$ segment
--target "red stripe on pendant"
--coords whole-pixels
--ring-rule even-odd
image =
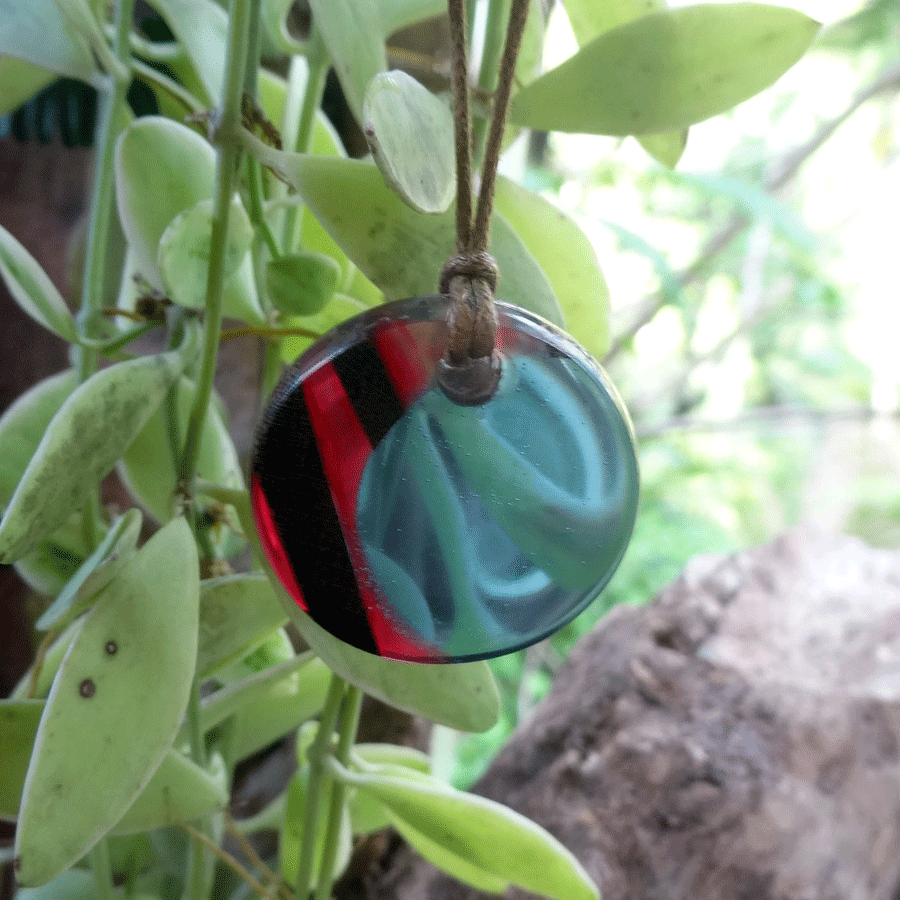
[[[302,592],[298,584],[284,548],[267,499],[258,478],[255,474],[251,480],[251,498],[263,547],[269,562],[281,582],[302,609],[308,611]]]
[[[338,375],[330,362],[319,368],[304,381],[302,387],[327,481],[330,489],[369,624],[380,655],[396,659],[420,659],[424,656],[437,656],[402,632],[385,611],[386,602],[371,576],[358,531],[356,515],[356,501],[365,466],[373,450]]]
[[[426,368],[425,359],[429,348],[420,345],[408,325],[401,323],[390,323],[376,329],[373,338],[373,342],[389,376],[392,385],[404,408],[409,408],[423,393],[431,381],[431,372],[443,352],[441,348],[432,348],[433,359],[428,360],[432,368]]]

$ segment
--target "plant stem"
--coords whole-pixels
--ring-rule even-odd
[[[88,334],[93,315],[103,307],[106,261],[110,221],[113,199],[113,159],[114,149],[130,79],[130,33],[135,0],[119,0],[116,9],[113,52],[122,65],[124,76],[109,75],[105,88],[100,93],[100,108],[95,144],[94,170],[79,319],[81,330]],[[89,492],[83,513],[83,529],[88,548],[95,545],[100,528],[100,496],[98,486]],[[80,347],[78,353],[79,380],[83,383],[95,373],[97,365],[97,351],[91,347]]]
[[[98,900],[114,900],[115,896],[113,889],[110,857],[107,839],[104,837],[94,846],[90,853],[91,863],[96,885]]]
[[[499,75],[499,64],[504,44],[504,37],[509,16],[511,0],[489,0],[483,53],[479,70],[478,85],[479,91],[488,97],[492,96],[497,86]],[[477,165],[483,155],[489,117],[474,117],[473,126],[473,155]]]
[[[331,896],[332,878],[338,850],[341,826],[345,810],[347,791],[347,784],[337,779],[332,779],[329,815],[325,836],[319,873],[319,881],[314,900],[327,900]],[[349,685],[346,693],[336,756],[339,762],[345,767],[349,766],[351,751],[356,738],[363,696],[361,690]]]
[[[251,19],[259,17],[259,0],[231,0],[222,111],[218,127],[218,145],[213,219],[205,304],[204,344],[195,400],[191,411],[179,469],[180,480],[188,489],[195,473],[201,435],[212,393],[222,319],[222,298],[225,272],[224,263],[228,225],[241,149],[234,137],[242,122],[242,97],[248,54],[248,38]]]
[[[309,751],[310,766],[306,802],[295,892],[296,900],[308,900],[312,885],[315,842],[315,837],[324,782],[327,778],[325,771],[326,759],[330,754],[332,736],[347,685],[339,676],[333,674],[319,722],[318,730],[313,744]],[[320,880],[326,877],[324,872],[320,872]]]

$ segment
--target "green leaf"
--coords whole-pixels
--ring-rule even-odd
[[[13,563],[18,575],[37,593],[49,597],[58,595],[94,549],[89,544],[85,535],[83,518],[80,513],[72,513],[65,523],[28,553]]]
[[[63,873],[51,882],[36,888],[19,887],[15,895],[16,900],[97,900],[97,884],[96,879],[92,871],[81,869],[72,869]]]
[[[287,26],[287,16],[293,6],[293,0],[263,0],[261,10],[261,22],[268,55],[274,55],[273,52],[290,56],[304,52],[305,44],[292,36]]]
[[[43,68],[11,56],[0,56],[0,84],[4,87],[0,98],[0,115],[5,115],[14,111],[45,87],[55,80],[55,74]]]
[[[81,628],[81,622],[75,622],[68,627],[51,645],[44,655],[43,662],[35,684],[33,694],[34,698],[46,698],[65,655],[76,634]],[[30,690],[34,667],[33,663],[10,694],[10,699],[20,700],[29,699]]]
[[[213,212],[212,198],[200,201],[175,217],[166,228],[161,237],[157,253],[157,262],[167,294],[175,304],[194,309],[200,309],[204,307],[209,265]],[[239,199],[235,196],[232,200],[223,263],[224,275],[226,279],[235,274],[244,259],[253,239],[254,229]]]
[[[591,0],[564,0],[563,4],[579,46],[585,45],[601,34],[632,21],[665,9],[666,5],[662,0],[607,0],[601,4]]]
[[[448,106],[402,70],[378,73],[370,82],[365,95],[363,111],[365,135],[374,159],[386,182],[414,209],[424,213],[443,213],[453,200],[455,188],[455,171],[453,122]]]
[[[442,267],[455,249],[455,213],[453,208],[441,214],[425,215],[412,210],[386,186],[375,165],[350,159],[329,159],[277,152],[254,140],[251,151],[295,186],[313,213],[361,271],[391,299],[434,294]],[[500,269],[499,297],[541,315],[558,326],[565,327],[564,319],[547,278],[525,246],[501,217],[493,221],[491,251]]]
[[[43,700],[0,700],[0,758],[3,762],[3,774],[0,778],[0,820],[15,821],[20,806],[22,790],[33,747],[35,736],[44,707]]]
[[[5,282],[10,294],[19,306],[38,323],[70,343],[76,342],[76,333],[73,318],[64,300],[40,265],[8,231],[0,226],[0,274]]]
[[[367,309],[365,305],[353,298],[340,294],[335,294],[320,313],[309,316],[287,318],[282,324],[286,328],[301,328],[319,335],[324,334],[336,325]],[[301,336],[291,336],[281,340],[281,359],[288,364],[292,362],[312,343],[313,339]]]
[[[483,732],[492,727],[500,717],[499,693],[490,669],[484,661],[451,665],[435,664],[411,664],[382,658],[357,649],[333,637],[298,608],[294,602],[285,596],[290,616],[309,645],[331,670],[365,692],[399,709],[426,717],[437,723],[464,731]]]
[[[188,422],[196,393],[196,384],[182,376],[173,390],[174,396],[157,405],[139,432],[122,454],[117,470],[129,492],[160,522],[168,521],[174,514],[177,485],[175,449],[183,447]],[[201,433],[197,467],[198,475],[205,480],[228,487],[241,489],[243,485],[242,469],[233,443],[216,403],[210,403]],[[176,425],[174,439],[170,434],[170,417]]]
[[[135,550],[142,525],[142,516],[138,510],[131,509],[121,516],[111,527],[94,552],[87,558],[57,597],[36,622],[35,627],[41,630],[61,629],[87,609],[88,604],[121,570],[131,558]]]
[[[165,19],[180,45],[187,53],[206,94],[205,98],[213,107],[221,104],[228,22],[225,10],[213,0],[151,0],[151,4]]]
[[[36,737],[35,749],[28,771],[15,840],[19,883],[32,886],[48,882],[83,855],[120,820],[158,768],[180,725],[187,703],[196,657],[199,583],[197,554],[191,533],[184,519],[177,519],[157,533],[108,587],[84,621],[54,681]]]
[[[544,198],[502,176],[497,182],[495,204],[497,212],[515,232],[543,270],[563,311],[568,330],[597,358],[601,360],[609,346],[610,322],[610,305],[608,289],[593,247],[586,235],[572,219]]]
[[[37,449],[50,421],[78,384],[78,374],[73,370],[67,370],[39,382],[15,400],[0,418],[0,505],[5,506],[14,492],[27,466]]]
[[[178,751],[169,748],[147,784],[111,833],[118,835],[132,834],[183,822],[187,822],[223,809],[229,801],[228,773],[221,754],[214,754],[209,770],[203,769]]]
[[[59,4],[53,0],[0,0],[0,54],[24,60],[43,69],[100,86],[100,77],[88,40],[68,23]]]
[[[753,3],[711,4],[658,12],[605,32],[558,67],[535,80],[512,99],[510,120],[544,130],[625,135],[680,129],[727,110],[770,85],[802,57],[818,31],[819,23],[794,10]]]
[[[313,17],[326,46],[331,63],[340,82],[349,105],[358,121],[362,121],[363,102],[367,87],[372,78],[387,68],[383,36],[380,25],[381,21],[377,0],[310,0]]]
[[[380,743],[360,743],[353,746],[353,755],[355,759],[369,766],[400,766],[426,774],[431,774],[431,761],[428,755],[414,748],[399,745]]]
[[[381,20],[381,33],[385,38],[390,37],[393,33],[414,23],[446,13],[446,3],[442,0],[379,0],[379,9]]]
[[[112,468],[116,460],[134,439],[163,398],[184,364],[183,354],[174,351],[115,364],[95,374],[70,396],[52,419],[36,452],[25,471],[0,524],[0,561],[11,562],[20,558],[47,538],[66,521],[71,512],[80,508],[86,495]]]
[[[243,658],[274,630],[284,625],[287,618],[267,578],[258,573],[227,576],[202,582],[200,596],[200,617],[197,671],[199,676],[206,677],[221,668]]]
[[[289,785],[285,813],[280,839],[281,874],[286,883],[293,887],[296,881],[303,833],[303,826],[308,793],[309,766],[304,766],[296,772]],[[352,847],[350,820],[345,807],[342,813],[334,871],[330,874],[334,877],[344,870],[349,860]],[[320,877],[322,851],[328,827],[329,805],[326,801],[319,805],[317,824],[314,833],[316,848],[314,854],[313,877],[317,882]]]
[[[286,314],[304,316],[313,315],[321,311],[334,294],[341,274],[340,266],[332,257],[324,254],[307,252],[291,254],[269,261],[266,267],[266,287],[269,300],[275,308]]]
[[[670,169],[675,168],[685,150],[688,138],[688,129],[679,130],[639,135],[635,137],[647,153],[663,165]]]
[[[493,884],[493,891],[512,883],[530,891],[561,900],[597,900],[599,892],[576,858],[551,835],[535,823],[505,806],[488,799],[458,791],[436,779],[417,774],[412,779],[369,772],[348,774],[345,779],[362,791],[372,794],[391,812],[399,829],[406,825],[410,841],[428,858],[452,875],[481,887]],[[414,839],[419,835],[426,839],[417,846]]]

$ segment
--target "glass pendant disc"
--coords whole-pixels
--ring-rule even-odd
[[[348,321],[316,341],[284,375],[259,426],[253,453],[251,487],[255,518],[270,563],[297,604],[332,635],[356,647],[389,658],[425,662],[470,661],[509,653],[547,637],[583,610],[607,584],[623,555],[634,525],[638,496],[638,474],[632,431],[624,408],[599,365],[565,333],[515,306],[497,302],[502,375],[495,396],[479,406],[452,403],[437,385],[434,377],[447,343],[447,297],[432,296],[389,303]]]

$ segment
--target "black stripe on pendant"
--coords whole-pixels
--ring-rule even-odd
[[[296,383],[273,401],[254,453],[254,469],[268,501],[279,536],[311,617],[334,636],[360,649],[377,654],[378,649],[370,628],[322,463],[300,381]]]

